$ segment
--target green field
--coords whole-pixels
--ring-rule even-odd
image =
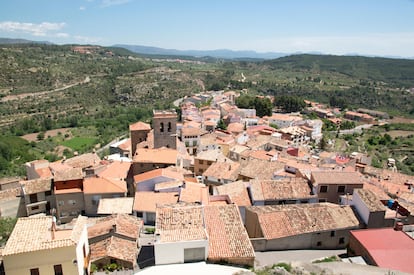
[[[74,150],[74,151],[78,151],[82,152],[93,147],[95,145],[96,141],[96,139],[95,138],[79,137],[75,137],[71,139],[63,142],[61,144],[70,148]]]

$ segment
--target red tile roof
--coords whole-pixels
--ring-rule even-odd
[[[230,183],[221,185],[216,187],[217,191],[219,195],[228,195],[231,201],[232,202],[236,204],[238,206],[250,206],[251,202],[247,190],[246,183],[241,181],[237,181]]]
[[[396,231],[392,228],[382,228],[380,229],[368,229],[351,231],[350,233],[368,252],[372,258],[379,267],[392,269],[414,274],[413,256],[414,258],[414,240],[405,233],[401,231]]]
[[[316,198],[318,195],[311,195],[311,190],[306,180],[302,178],[287,178],[282,180],[251,180],[251,187],[252,199],[256,201],[270,201],[274,200],[297,199],[303,199]]]
[[[310,204],[294,204],[263,206],[255,206],[247,207],[247,209],[257,214],[260,227],[264,238],[268,240],[309,233],[332,230],[345,229],[349,228],[354,229],[358,228],[359,222],[350,206],[341,206],[330,203],[314,203]]]
[[[135,195],[133,210],[140,212],[154,212],[155,214],[157,204],[158,205],[162,205],[176,203],[178,200],[178,193],[174,192],[136,192]]]
[[[177,242],[184,241],[207,240],[207,234],[205,229],[203,209],[202,206],[197,206],[191,205],[189,206],[180,204],[180,205],[157,207],[156,218],[156,234],[159,234],[160,238],[160,242]]]
[[[85,178],[83,184],[83,192],[86,194],[93,194],[114,193],[126,193],[127,191],[126,182],[124,181],[116,180],[112,180],[103,178],[95,177],[91,177],[89,178]]]
[[[165,148],[151,149],[141,148],[137,148],[136,153],[133,160],[134,162],[143,163],[159,163],[175,165],[177,161],[177,159],[178,151],[173,149]]]
[[[137,122],[129,125],[129,129],[130,131],[147,130],[151,130],[151,126],[149,124],[139,121]]]
[[[98,173],[98,176],[103,178],[112,179],[122,180],[127,178],[128,173],[131,166],[131,162],[115,161],[114,161],[107,165],[105,169]]]
[[[185,188],[182,188],[180,191],[179,201],[182,202],[193,203],[197,202],[205,204],[208,204],[208,189],[204,184],[191,182],[186,182],[185,184]]]
[[[209,240],[209,244],[208,259],[212,261],[231,261],[231,259],[250,258],[252,264],[255,257],[254,250],[246,230],[245,229],[237,206],[233,204],[228,205],[212,206],[205,206],[205,222]]]
[[[184,177],[182,173],[174,171],[171,169],[164,168],[160,168],[158,169],[157,169],[142,173],[134,176],[134,182],[137,183],[145,181],[159,177],[163,177],[168,178],[166,181],[174,180],[178,180],[183,181]]]

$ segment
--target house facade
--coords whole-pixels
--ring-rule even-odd
[[[89,274],[90,268],[90,253],[86,225],[86,217],[78,217],[73,229],[61,229],[52,224],[53,220],[51,216],[41,217],[19,218],[13,231],[3,251],[3,262],[6,275],[37,274],[53,275],[60,274],[78,274],[80,275]]]
[[[359,228],[359,222],[350,206],[341,206],[329,203],[316,203],[312,204],[303,204],[260,206],[256,206],[246,207],[246,228],[253,245],[256,251],[282,250],[295,249],[336,249],[345,248],[348,242],[349,234],[350,230]]]
[[[313,192],[318,195],[319,198],[326,201],[334,203],[338,203],[340,200],[340,196],[348,194],[352,195],[354,189],[359,188],[363,188],[363,183],[360,176],[358,172],[329,171],[328,171],[312,171],[311,176],[311,181],[313,188]]]

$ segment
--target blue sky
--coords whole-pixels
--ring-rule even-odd
[[[45,40],[60,44],[74,43],[83,44],[87,43],[107,46],[115,44],[130,44],[179,49],[206,50],[218,49],[253,50],[260,52],[283,52],[287,53],[316,51],[331,54],[351,54],[414,57],[414,0],[235,0],[4,0],[0,0],[0,37],[21,38],[36,40]]]

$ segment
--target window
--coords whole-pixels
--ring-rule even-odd
[[[328,189],[328,186],[324,185],[323,185],[321,186],[320,187],[320,193],[326,193]]]
[[[55,275],[63,275],[62,266],[61,264],[57,265],[54,265],[54,271]]]
[[[34,269],[30,269],[30,275],[39,275],[40,273],[39,272],[39,268],[32,268]]]
[[[172,131],[171,122],[168,122],[168,132],[171,132]]]
[[[162,121],[160,124],[160,131],[161,133],[164,132],[164,124]]]
[[[335,236],[335,231],[331,231],[331,232],[330,236],[333,237]]]
[[[76,200],[68,200],[68,204],[71,205],[75,205],[76,204]]]
[[[59,206],[63,206],[64,205],[64,201],[59,201],[58,204]]]
[[[204,161],[203,160],[199,160],[199,164],[204,164]]]
[[[346,238],[342,237],[340,238],[339,239],[339,244],[344,244],[345,243],[345,239]]]
[[[318,241],[317,244],[318,247],[322,246],[322,242],[320,241]]]
[[[37,194],[36,193],[34,194],[30,194],[30,203],[34,203],[38,202]]]
[[[201,174],[204,172],[203,169],[199,169],[198,172]]]
[[[339,187],[338,185],[338,193],[345,193],[345,186],[344,185],[340,185]]]

